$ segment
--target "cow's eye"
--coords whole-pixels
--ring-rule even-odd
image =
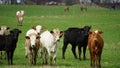
[[[37,36],[36,39],[39,39],[41,37]]]

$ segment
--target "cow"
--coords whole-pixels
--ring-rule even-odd
[[[0,26],[0,35],[4,35],[9,32],[9,28],[10,29],[8,26],[4,25],[2,26]],[[2,59],[2,51],[0,51],[0,59]],[[6,60],[6,52],[4,52],[5,58]]]
[[[87,7],[86,2],[83,2],[82,0],[80,8],[82,12],[83,11],[85,11],[83,10],[87,11]]]
[[[2,25],[4,26],[0,26],[0,35],[3,35],[7,33],[7,31],[8,33],[10,28],[8,26]]]
[[[64,9],[64,11],[69,11],[69,7],[67,6],[65,6]]]
[[[93,30],[95,31],[90,31],[89,33],[88,42],[88,46],[90,54],[91,67],[93,68],[98,67],[96,68],[101,68],[100,62],[101,60],[102,48],[103,50],[104,43],[103,39],[101,35],[103,32],[98,30]]]
[[[62,58],[65,59],[65,52],[68,44],[70,43],[72,46],[72,51],[75,58],[76,60],[77,58],[77,56],[75,50],[77,45],[78,47],[78,52],[80,61],[81,59],[81,49],[83,46],[83,57],[84,61],[86,58],[85,53],[86,55],[86,51],[88,39],[88,33],[91,28],[91,26],[85,26],[82,28],[78,28],[74,27],[68,28],[68,29],[64,31],[64,37],[63,41],[62,54]]]
[[[30,33],[32,34],[28,34],[30,35],[25,37],[26,39],[25,46],[26,44],[26,53],[28,57],[30,65],[36,65],[36,61],[37,55],[39,49],[40,43],[40,38],[39,40],[40,36],[36,33]]]
[[[57,51],[59,46],[60,38],[62,37],[63,33],[63,31],[61,31],[58,29],[53,29],[53,31],[50,31],[46,30],[45,32],[41,33],[40,38],[41,36],[40,40],[41,46],[42,51],[41,49],[42,53],[42,64],[48,64],[48,61],[47,60],[49,55],[50,61],[50,65],[52,65],[52,60],[54,60],[54,64],[56,64],[56,59]]]
[[[24,10],[21,10],[16,12],[16,16],[18,21],[18,25],[22,26],[24,13]]]
[[[45,27],[40,25],[35,26],[37,27],[32,27],[32,29],[30,29],[26,32],[26,36],[28,36],[33,33],[40,35],[41,31],[45,29]],[[27,49],[25,45],[25,57],[27,58],[27,50],[26,49]],[[31,41],[28,39],[26,39],[26,41]]]
[[[7,55],[8,64],[11,65],[13,65],[13,57],[15,49],[17,45],[19,33],[21,33],[21,30],[17,29],[14,29],[10,31],[10,34],[6,35],[0,35],[0,48],[1,46],[0,51],[6,51]]]

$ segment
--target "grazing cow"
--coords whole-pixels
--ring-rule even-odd
[[[81,11],[85,11],[83,10],[87,11],[87,7],[86,2],[81,2],[81,6],[80,7]]]
[[[47,56],[51,57],[50,58],[50,63],[52,66],[52,60],[54,60],[54,64],[56,64],[56,60],[57,50],[59,46],[60,37],[62,37],[63,33],[63,32],[58,29],[54,29],[53,31],[49,31],[47,30],[40,35],[41,36],[40,40],[41,44],[42,49],[41,47],[42,51],[41,49],[42,53],[42,64],[48,64],[47,59],[48,57]],[[53,55],[53,56],[52,57],[52,55]]]
[[[83,47],[83,52],[84,56],[83,54],[84,61],[86,59],[85,52],[86,54],[86,50],[88,39],[88,33],[91,28],[90,26],[86,26],[83,28],[69,28],[65,31],[64,32],[64,38],[62,52],[62,58],[65,59],[65,56],[64,55],[68,44],[70,43],[72,46],[72,51],[74,55],[74,56],[77,60],[77,56],[75,50],[77,45],[78,45],[79,57],[80,61],[81,59],[81,47]]]
[[[38,34],[34,33],[33,33],[28,36],[26,36],[26,40],[27,38],[28,40],[27,39],[25,45],[26,43],[26,52],[31,66],[32,64],[35,65],[36,65],[37,52],[38,52],[40,44],[40,39],[38,38],[40,38]]]
[[[104,44],[104,42],[101,36],[101,35],[103,32],[98,30],[94,30],[96,31],[89,32],[88,43],[88,45],[90,53],[91,67],[94,68],[95,68],[95,65],[97,68],[101,68],[101,65],[100,64],[102,51]]]
[[[32,34],[33,33],[40,35],[42,29],[43,30],[46,28],[44,26],[38,25],[36,27],[32,27],[34,28],[28,30],[26,34],[26,36],[28,36]],[[25,47],[25,51],[26,49],[25,54],[26,59],[27,58],[27,54],[26,45]],[[28,39],[26,39],[26,41],[31,41]]]
[[[0,35],[5,35],[8,31],[9,33],[9,27],[8,27],[4,25],[0,27]],[[0,51],[0,59],[2,59],[2,51]],[[4,52],[5,58],[6,60],[6,52]]]
[[[64,11],[69,11],[69,7],[67,6],[65,6],[64,9]]]
[[[18,21],[18,25],[22,26],[23,20],[24,11],[22,10],[16,12],[16,16]]]
[[[13,64],[13,55],[17,44],[19,33],[20,33],[22,32],[18,29],[14,29],[10,31],[10,34],[6,35],[0,35],[0,48],[1,46],[0,51],[4,51],[2,50],[6,51],[7,55],[8,64],[11,65]]]

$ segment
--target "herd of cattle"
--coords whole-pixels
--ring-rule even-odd
[[[81,52],[82,52],[81,48],[83,48],[83,57],[84,61],[86,58],[85,53],[86,55],[86,49],[88,44],[89,51],[90,53],[91,67],[95,67],[99,68],[102,66],[100,65],[102,49],[104,44],[102,37],[101,38],[102,31],[96,30],[90,31],[91,27],[92,26],[84,26],[83,28],[79,28],[73,27],[66,29],[68,30],[61,31],[58,29],[53,29],[52,31],[46,30],[44,32],[40,32],[46,28],[43,26],[37,25],[37,26],[30,29],[26,32],[25,41],[25,55],[29,60],[30,65],[36,65],[36,60],[39,54],[41,55],[42,63],[43,64],[48,64],[48,58],[50,59],[50,63],[52,66],[52,59],[55,65],[56,63],[56,58],[59,45],[60,41],[60,39],[64,34],[63,40],[62,57],[64,60],[65,58],[65,52],[68,44],[70,43],[72,46],[72,50],[73,54],[76,59],[79,58],[81,61]],[[13,64],[13,56],[15,49],[17,45],[18,38],[20,33],[22,33],[22,31],[18,29],[16,29],[10,30],[9,27],[5,26],[1,26],[0,29],[0,50],[1,52],[0,57],[2,57],[2,51],[6,51],[5,52],[7,55],[8,64],[11,65]],[[77,46],[78,48],[78,53],[79,57],[77,57],[75,50]],[[40,53],[38,53],[38,50],[40,50]],[[7,33],[9,34],[6,34]]]
[[[45,27],[40,25],[36,25],[38,26],[33,27],[26,32],[25,39],[25,57],[29,59],[30,66],[31,65],[36,65],[37,60],[36,59],[38,58],[38,54],[40,54],[42,60],[42,64],[48,64],[48,57],[50,60],[50,65],[54,64],[52,63],[53,61],[55,65],[56,63],[56,58],[59,45],[60,41],[60,39],[64,34],[63,41],[62,54],[62,58],[65,59],[65,54],[68,43],[72,45],[72,52],[76,60],[78,58],[81,60],[81,54],[83,49],[83,58],[85,61],[86,57],[86,52],[87,44],[89,49],[90,55],[91,67],[93,68],[98,67],[96,68],[101,68],[100,62],[101,60],[101,55],[104,44],[102,37],[101,38],[102,31],[96,30],[90,31],[91,27],[92,26],[85,26],[82,28],[73,27],[66,29],[68,30],[61,31],[58,29],[54,29],[51,31],[47,30],[43,32],[40,32],[45,29]],[[6,26],[0,26],[0,59],[2,59],[2,51],[4,51],[4,54],[7,55],[8,64],[11,65],[13,64],[13,57],[15,49],[17,45],[19,34],[23,32],[22,31],[16,28],[12,30],[10,30],[10,28]],[[18,21],[18,25],[22,26],[22,23],[24,12],[22,9],[21,11],[17,11],[16,16]],[[78,47],[78,53],[79,57],[78,57],[77,57],[75,48]],[[66,6],[65,11],[69,11],[69,7],[68,9]],[[40,53],[37,52],[40,51]]]

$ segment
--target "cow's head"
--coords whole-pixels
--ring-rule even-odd
[[[41,30],[44,30],[46,28],[43,26],[38,25],[35,27],[32,28],[37,31],[38,35],[40,35]]]
[[[88,33],[91,28],[91,26],[84,26],[84,28],[83,28],[85,36],[88,36]]]
[[[104,32],[97,30],[92,30],[94,31],[90,31],[89,34],[90,35],[94,35],[94,36],[98,34],[102,34]]]
[[[20,10],[20,13],[23,17],[24,13],[24,10]]]
[[[0,30],[2,33],[1,32],[2,35],[8,32],[9,32],[9,30],[10,28],[6,26],[2,26],[1,25]]]
[[[52,33],[53,37],[54,37],[55,41],[60,41],[60,39],[62,36],[63,35],[63,31],[61,31],[58,29],[52,29],[54,30],[49,32]]]
[[[40,39],[40,36],[34,33],[30,34],[31,35],[24,37],[29,40],[30,40],[30,44],[33,49],[36,45],[36,40]]]
[[[95,37],[102,34],[104,32],[97,30],[92,30],[94,31],[90,31],[89,34],[90,37]]]
[[[17,39],[20,33],[22,33],[22,31],[18,29],[14,29],[10,31],[10,32],[14,39]]]

